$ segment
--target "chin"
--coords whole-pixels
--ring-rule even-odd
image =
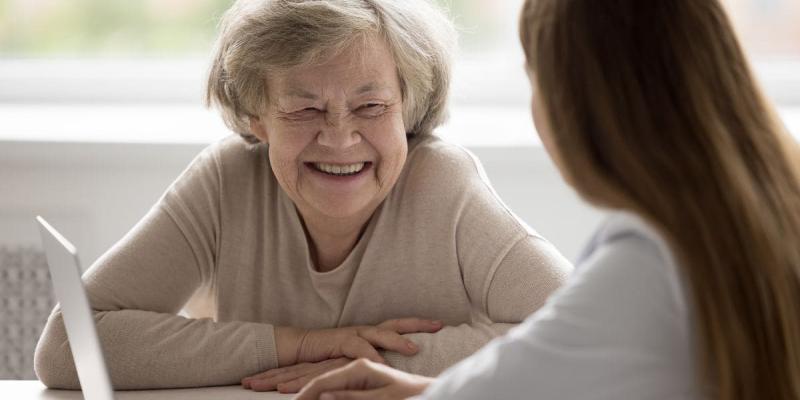
[[[340,219],[354,218],[361,217],[367,212],[370,216],[377,206],[377,204],[373,205],[371,202],[361,202],[354,204],[354,201],[329,201],[324,204],[319,204],[316,208],[319,213],[329,218]]]

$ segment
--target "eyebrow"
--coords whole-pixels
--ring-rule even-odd
[[[299,88],[291,88],[287,93],[288,96],[293,97],[299,97],[301,98],[314,100],[318,97],[314,94]]]
[[[315,100],[318,98],[315,94],[299,88],[290,88],[286,94],[288,96],[293,97],[297,97],[305,99]],[[386,87],[373,82],[364,85],[358,88],[354,93],[358,95],[370,92],[384,89]]]
[[[356,90],[356,94],[363,94],[369,92],[380,90],[385,88],[385,87],[376,83],[372,82],[362,86]]]

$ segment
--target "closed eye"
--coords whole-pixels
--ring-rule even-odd
[[[367,103],[357,108],[356,111],[359,115],[366,117],[375,117],[379,116],[385,112],[387,107],[385,104],[379,103]]]
[[[323,111],[317,108],[313,107],[308,107],[299,110],[281,114],[286,119],[294,121],[303,121],[310,120],[320,115]]]

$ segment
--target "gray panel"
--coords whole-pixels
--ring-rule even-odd
[[[48,316],[54,305],[50,280],[44,253],[38,249],[31,246],[10,246],[0,245],[0,379],[36,379],[33,369],[33,357],[34,349]]]

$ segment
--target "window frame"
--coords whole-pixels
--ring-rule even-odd
[[[110,104],[167,103],[202,104],[208,61],[197,56],[180,59],[10,59],[0,60],[0,106],[4,103],[97,103]],[[469,54],[458,58],[455,64],[452,84],[451,101],[456,105],[485,105],[490,106],[507,105],[524,106],[529,100],[529,90],[524,79],[522,55],[511,57],[488,53],[484,54]],[[800,106],[800,59],[757,60],[753,63],[754,71],[766,94],[778,106]]]

